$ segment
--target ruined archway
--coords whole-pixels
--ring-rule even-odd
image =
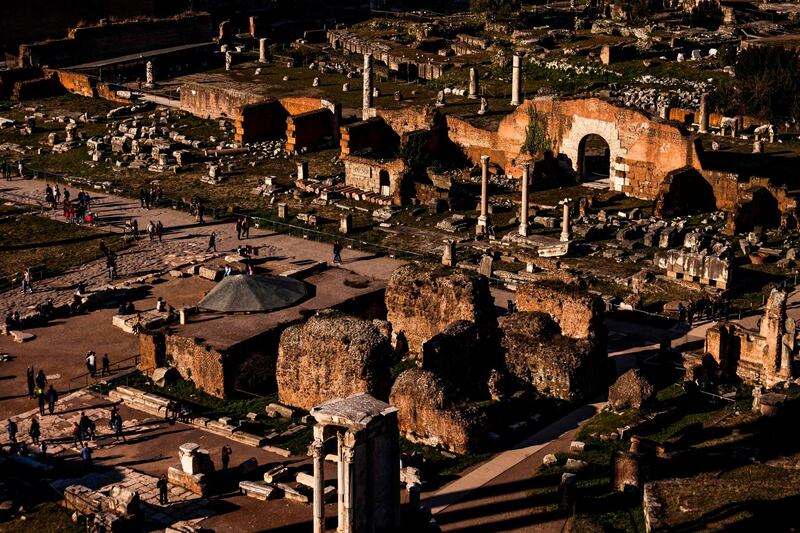
[[[657,203],[657,210],[660,216],[672,216],[715,211],[717,207],[717,202],[713,187],[698,170],[687,168],[669,174],[665,179]]]
[[[582,138],[578,147],[577,173],[580,181],[583,182],[608,181],[611,173],[610,147],[609,144],[601,135],[590,133]]]
[[[777,227],[780,225],[781,213],[777,198],[767,189],[762,187],[752,191],[750,200],[742,204],[737,213],[735,219],[735,232],[747,232],[752,231],[755,227],[760,226],[765,228],[770,227]]]

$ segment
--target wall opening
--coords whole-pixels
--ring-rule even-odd
[[[780,225],[781,213],[778,205],[778,201],[770,191],[762,187],[752,193],[752,199],[742,205],[737,214],[735,220],[735,227],[737,232],[751,232],[757,225],[765,228],[772,227],[777,227]]]
[[[717,210],[716,199],[712,185],[698,172],[692,169],[675,172],[669,179],[669,188],[664,196],[661,211],[662,216],[674,216],[693,213],[710,212]]]
[[[391,196],[390,178],[388,171],[384,170],[380,170],[379,174],[379,178],[380,194],[384,196]]]
[[[602,136],[595,134],[588,134],[580,141],[578,149],[578,177],[581,182],[591,182],[604,181],[608,182],[610,175],[610,147],[608,143]]]

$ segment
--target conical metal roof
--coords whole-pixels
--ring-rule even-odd
[[[258,275],[232,275],[223,278],[197,305],[202,309],[221,312],[265,312],[290,306],[305,298],[308,294],[306,284],[293,278],[285,277]]]

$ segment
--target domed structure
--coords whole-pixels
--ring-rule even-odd
[[[251,276],[245,275],[233,275],[224,278],[198,303],[198,307],[206,310],[229,313],[242,312],[266,312],[291,306],[304,299],[309,294],[305,283],[289,277],[258,275]]]

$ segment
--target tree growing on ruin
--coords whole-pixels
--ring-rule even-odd
[[[505,19],[510,18],[520,10],[520,0],[470,0],[470,8],[472,12],[485,13],[490,20]]]
[[[528,108],[528,112],[529,122],[525,134],[525,139],[521,148],[520,153],[526,153],[532,156],[540,155],[555,149],[555,140],[549,136],[547,117],[538,113],[535,103],[531,103]]]

